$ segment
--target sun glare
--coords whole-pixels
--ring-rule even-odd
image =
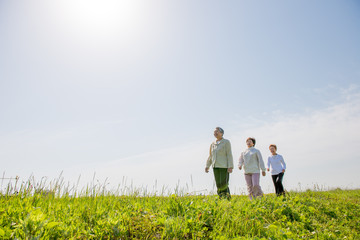
[[[132,29],[136,28],[142,16],[139,1],[118,0],[120,1],[112,0],[66,0],[61,2],[62,4],[62,16],[70,27],[77,31],[87,34],[98,35],[112,35],[122,33],[131,32]]]

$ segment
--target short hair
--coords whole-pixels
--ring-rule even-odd
[[[251,140],[253,143],[255,147],[256,142],[255,138],[249,137],[249,139],[248,137],[246,141]]]
[[[274,149],[277,150],[277,146],[274,144],[270,144],[269,149],[272,147],[276,148]]]
[[[216,127],[216,129],[220,131],[220,133],[224,134],[224,130],[220,127]]]

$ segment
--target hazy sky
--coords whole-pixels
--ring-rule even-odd
[[[66,180],[73,182],[81,175],[84,182],[92,181],[94,171],[99,182],[107,179],[112,187],[126,180],[135,186],[151,188],[165,186],[172,190],[175,186],[188,187],[187,191],[213,191],[213,175],[203,173],[215,126],[221,126],[225,131],[224,137],[231,141],[235,163],[246,146],[245,139],[250,136],[257,138],[257,145],[266,160],[269,154],[268,145],[275,142],[288,165],[288,170],[284,178],[284,186],[290,190],[314,186],[359,188],[360,151],[360,3],[356,1],[319,0],[315,1],[158,1],[72,0],[10,1],[2,0],[0,5],[0,170],[7,177],[20,176],[24,182],[29,176],[55,178],[62,172]],[[243,172],[235,170],[230,179],[231,190],[240,193],[246,190]],[[266,192],[273,192],[271,177],[266,176],[261,183]]]

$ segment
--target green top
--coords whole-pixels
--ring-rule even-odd
[[[233,168],[233,158],[231,150],[231,146],[230,141],[226,139],[221,139],[223,140],[213,142],[210,146],[210,154],[206,163],[206,167],[208,168],[212,165],[215,168]]]

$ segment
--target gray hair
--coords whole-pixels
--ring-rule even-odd
[[[220,127],[216,127],[216,129],[220,131],[220,133],[224,134],[224,130]]]

